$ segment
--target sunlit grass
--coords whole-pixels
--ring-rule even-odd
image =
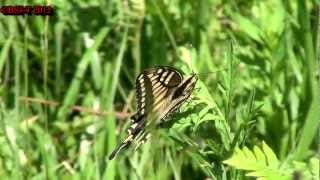
[[[284,177],[319,177],[319,161],[317,133],[319,128],[320,107],[319,100],[319,53],[319,40],[317,14],[318,4],[314,1],[276,1],[249,1],[245,3],[212,1],[151,1],[132,0],[128,1],[90,1],[64,2],[52,1],[56,12],[52,17],[30,16],[0,16],[0,143],[0,179],[97,179],[247,179],[246,175],[262,175],[275,179],[280,177],[278,169],[284,170]],[[182,70],[186,74],[203,73],[191,100],[169,118],[173,120],[163,128],[156,131],[152,139],[135,152],[131,147],[120,154],[111,162],[107,156],[126,134],[129,114],[135,112],[134,83],[137,74],[146,68],[158,65],[170,65]],[[264,162],[262,166],[271,169],[270,173],[259,171],[260,164],[254,160]],[[252,165],[242,164],[239,160],[245,157],[249,158]],[[279,166],[274,167],[266,162],[269,157]]]

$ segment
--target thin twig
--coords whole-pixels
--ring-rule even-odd
[[[21,97],[20,95],[19,100],[26,102],[30,102],[42,104],[51,106],[55,107],[61,104],[61,103],[55,101],[51,101],[43,99],[30,97],[22,96]],[[69,108],[74,111],[90,113],[96,115],[103,116],[108,114],[108,112],[104,111],[99,109],[95,110],[91,108],[87,108],[82,106],[74,105]],[[130,114],[126,112],[115,112],[116,118],[119,119],[124,119],[130,116]]]

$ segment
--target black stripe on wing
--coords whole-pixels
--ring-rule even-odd
[[[151,79],[154,78],[158,80],[154,82],[158,82],[162,83],[163,86],[170,87],[175,87],[179,85],[182,81],[182,76],[180,71],[174,68],[167,66],[159,66],[159,67],[148,69],[142,73],[148,75]]]

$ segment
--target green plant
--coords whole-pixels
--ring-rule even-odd
[[[0,174],[1,179],[203,179],[251,179],[247,175],[268,178],[282,174],[283,178],[300,177],[317,177],[319,157],[319,99],[319,3],[314,0],[225,1],[221,0],[186,1],[170,0],[158,1],[126,0],[58,1],[47,1],[55,10],[54,16],[6,16],[0,13]],[[113,161],[108,161],[107,156],[114,147],[125,135],[129,116],[135,111],[134,84],[137,74],[146,68],[158,65],[170,65],[182,70],[186,74],[199,73],[199,81],[190,101],[170,117],[172,121],[156,131],[152,139],[135,152],[130,149],[122,153]],[[28,4],[33,5],[40,2],[32,0],[28,1],[2,1],[0,5]],[[262,167],[270,168],[269,162],[264,160],[272,158],[279,168],[271,168],[271,172],[264,172],[258,168],[259,162]],[[249,165],[238,162],[245,157],[251,160]]]

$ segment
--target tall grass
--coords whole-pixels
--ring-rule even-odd
[[[54,16],[0,16],[0,143],[0,179],[193,179],[247,179],[251,177],[270,179],[319,178],[319,119],[320,115],[319,84],[319,2],[298,0],[292,1],[260,1],[254,0],[242,2],[232,1],[159,1],[155,0],[95,1],[51,1],[55,11]],[[151,139],[136,151],[130,148],[118,155],[115,160],[110,161],[106,158],[112,150],[125,136],[129,121],[129,115],[135,111],[134,86],[135,78],[143,69],[159,65],[170,65],[182,70],[185,74],[198,73],[200,79],[191,99],[170,117],[171,121],[155,131]],[[21,5],[26,2],[6,2],[0,5]],[[30,0],[26,3],[32,5],[39,2]]]

